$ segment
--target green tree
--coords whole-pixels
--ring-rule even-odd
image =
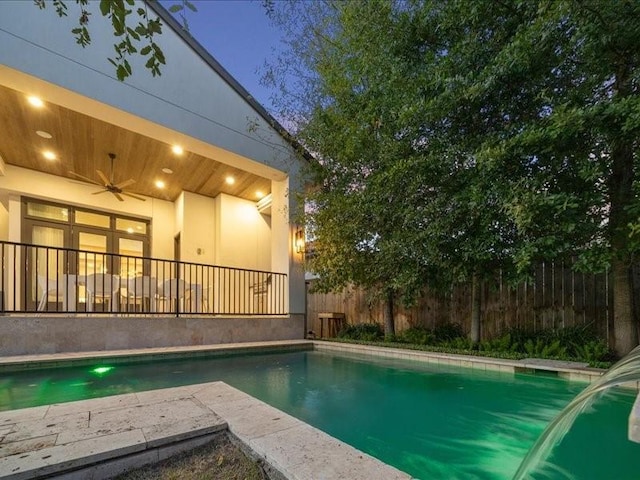
[[[638,249],[638,218],[637,149],[639,121],[638,82],[640,3],[608,0],[514,2],[461,0],[446,2],[413,1],[325,2],[283,18],[297,19],[290,35],[294,61],[287,72],[299,80],[284,114],[297,112],[300,140],[319,156],[321,165],[312,176],[317,186],[307,195],[312,206],[306,218],[317,238],[318,252],[309,265],[321,275],[321,288],[339,288],[350,282],[411,302],[425,283],[443,284],[460,279],[478,281],[498,268],[525,275],[538,260],[577,256],[579,268],[595,271],[611,266],[613,278],[615,349],[621,356],[639,342],[632,312],[630,266]],[[474,340],[479,337],[478,296],[474,295]]]
[[[567,1],[540,1],[532,8],[525,2],[513,6],[513,15],[521,18],[520,28],[498,55],[467,83],[467,91],[474,96],[504,100],[498,103],[506,122],[494,135],[488,136],[477,156],[483,161],[496,164],[502,172],[516,167],[520,172],[508,178],[511,194],[503,199],[524,239],[514,252],[515,261],[523,268],[539,258],[578,255],[580,267],[589,271],[611,267],[614,317],[613,343],[619,356],[628,353],[638,342],[637,326],[634,321],[630,269],[639,248],[631,239],[637,204],[638,135],[640,127],[638,87],[640,52],[640,3],[633,1],[610,2],[603,0]]]

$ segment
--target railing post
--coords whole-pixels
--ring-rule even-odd
[[[175,294],[176,300],[176,317],[179,318],[180,314],[180,291],[179,293],[180,285],[180,277],[181,279],[180,272],[180,263],[182,262],[176,261],[175,260],[176,266],[176,290]],[[170,297],[171,299],[171,294]]]

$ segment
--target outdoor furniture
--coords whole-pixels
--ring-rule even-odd
[[[59,289],[58,281],[54,279],[50,279],[44,276],[38,275],[37,280],[38,287],[41,292],[37,308],[38,311],[44,311],[49,300],[54,300],[59,303],[63,298],[63,291]]]
[[[158,283],[155,297],[158,305],[162,304],[162,311],[177,311],[178,307],[184,304],[184,299],[188,290],[187,286],[188,284],[182,279],[177,279],[173,278],[162,281]],[[173,305],[175,301],[175,310],[172,309]]]
[[[326,320],[327,324],[327,333],[328,337],[333,337],[337,336],[338,332],[342,329],[346,322],[345,314],[337,312],[318,312],[318,318],[320,322],[320,337],[323,338],[324,324]]]
[[[95,273],[87,276],[85,286],[87,294],[86,305],[86,311],[93,311],[95,301],[99,299],[104,303],[106,299],[110,299],[111,307],[111,311],[115,311],[118,310],[118,299],[120,288],[120,278],[118,275],[114,275],[102,273]]]
[[[133,305],[133,312],[140,303],[140,311],[154,311],[156,303],[155,299],[157,284],[156,279],[148,276],[137,276],[124,279],[121,283],[121,296],[123,297],[126,311],[130,311]]]

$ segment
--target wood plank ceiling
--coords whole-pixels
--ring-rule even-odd
[[[100,170],[110,177],[111,168],[108,153],[115,153],[117,157],[114,163],[114,180],[116,184],[132,178],[136,181],[124,189],[128,192],[173,201],[177,198],[182,190],[215,198],[221,192],[253,201],[259,200],[259,192],[265,195],[271,192],[271,184],[269,180],[205,157],[185,151],[181,156],[173,153],[170,145],[59,106],[48,102],[41,108],[33,108],[22,93],[0,85],[0,154],[7,164],[52,174],[78,181],[69,171],[100,181],[96,170]],[[42,153],[47,149],[57,154],[57,160],[46,160]],[[51,139],[41,138],[36,131],[44,131],[52,135]],[[157,179],[165,182],[165,189],[159,189],[156,185]],[[226,182],[229,175],[236,181],[231,185]],[[162,169],[171,169],[172,174],[163,173]]]

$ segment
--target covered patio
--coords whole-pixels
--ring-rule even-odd
[[[304,337],[304,286],[301,256],[293,244],[298,229],[291,219],[297,207],[293,193],[298,188],[300,161],[283,128],[200,46],[160,7],[153,9],[165,24],[163,50],[172,63],[160,78],[133,77],[120,83],[100,56],[108,56],[109,31],[97,25],[92,53],[75,45],[63,22],[53,22],[31,5],[16,3],[0,11],[0,39],[6,47],[0,54],[0,128],[4,133],[0,145],[0,312],[4,315],[0,353],[27,354],[107,348],[136,348],[199,344],[206,338],[230,336],[208,331],[207,320],[245,318],[244,329],[256,329],[255,322],[268,318],[282,320],[282,332],[272,323],[268,340]],[[70,341],[68,333],[60,331],[61,317],[76,323],[78,330],[88,328],[87,318],[114,321],[104,338],[87,347]],[[163,340],[144,339],[127,328],[147,331],[158,327],[154,320],[177,318],[195,319],[198,331],[178,330],[180,323],[164,324]],[[26,324],[67,340],[36,348],[31,341],[19,352],[13,346],[22,342]],[[98,323],[91,328],[93,335],[101,335]],[[120,319],[138,318],[130,327]],[[244,340],[235,333],[233,341]]]

